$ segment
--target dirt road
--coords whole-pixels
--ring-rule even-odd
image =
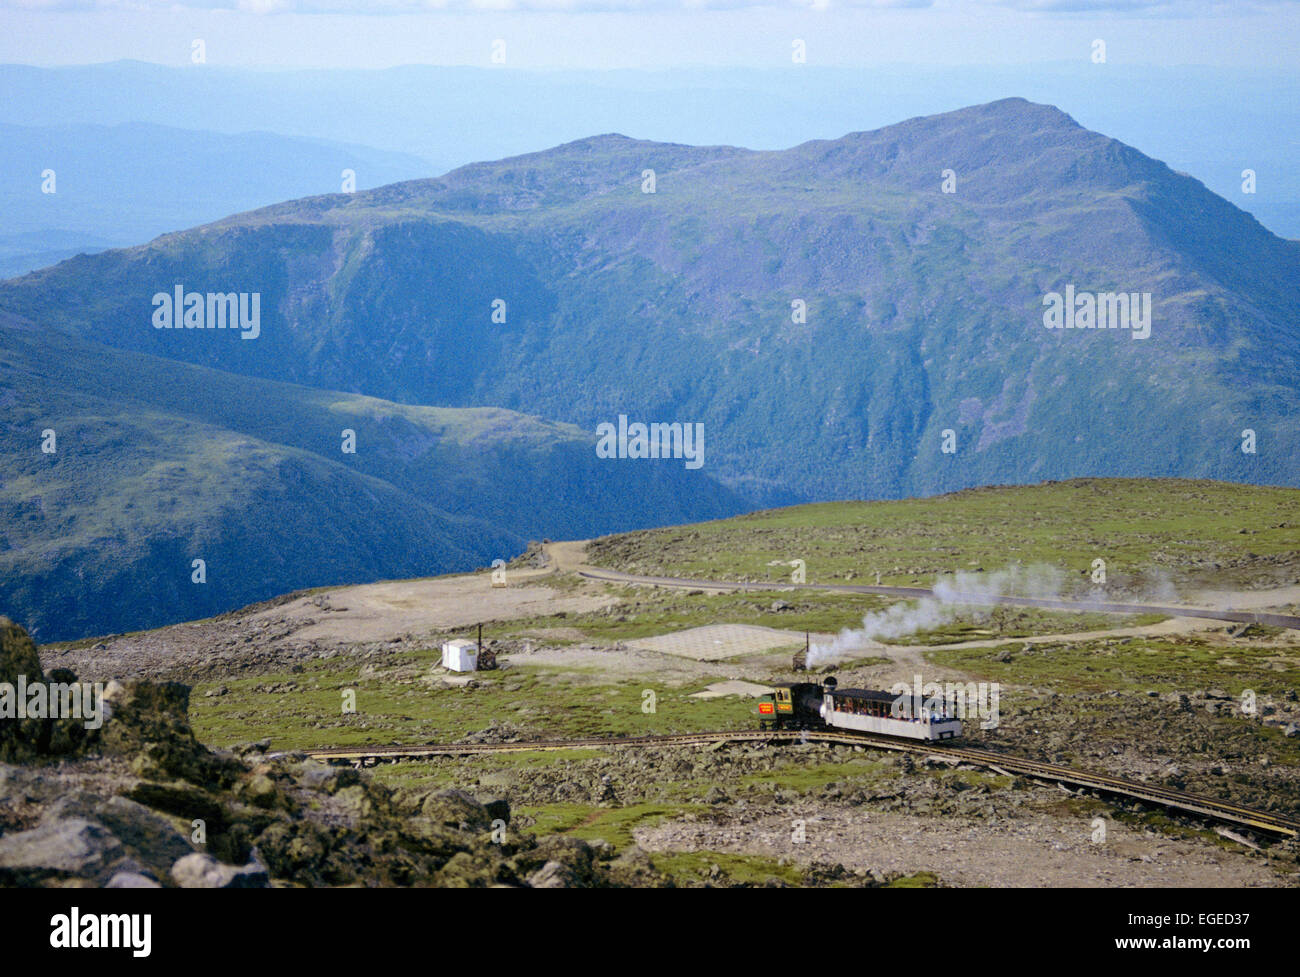
[[[1263,609],[1284,606],[1300,600],[1300,584],[1267,591],[1224,591],[1202,592],[1198,597],[1214,599],[1212,606],[1160,604],[1110,601],[1081,601],[1062,598],[1040,598],[1011,595],[953,595],[951,601],[960,602],[967,596],[972,604],[1022,606],[1096,613],[1137,614],[1150,613],[1244,623],[1256,623],[1300,630],[1300,616],[1270,612]],[[915,598],[934,597],[933,591],[927,588],[839,584],[743,582],[630,574],[573,562],[576,556],[575,542],[549,545],[558,567],[561,553],[566,568],[588,579],[682,589],[697,589],[718,591],[775,590],[809,590]]]

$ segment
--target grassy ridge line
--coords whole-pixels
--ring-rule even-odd
[[[895,501],[826,503],[763,511],[729,519],[608,537],[589,544],[587,558],[591,565],[640,574],[780,583],[790,580],[789,560],[804,559],[808,582],[859,582],[903,586],[930,584],[940,574],[1043,564],[1064,570],[1070,593],[1090,590],[1093,560],[1106,561],[1106,594],[1159,593],[1195,585],[1246,587],[1296,582],[1300,561],[1300,490],[1184,479],[1077,479],[1029,486],[991,486],[934,497]]]

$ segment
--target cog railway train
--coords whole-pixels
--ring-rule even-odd
[[[820,686],[814,683],[774,683],[770,692],[759,698],[760,729],[822,729],[827,728],[924,740],[946,740],[961,737],[962,723],[945,708],[915,701],[912,697],[883,691],[851,688],[839,689],[835,678],[828,676]]]

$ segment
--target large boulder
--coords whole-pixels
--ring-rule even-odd
[[[227,823],[227,812],[218,798],[208,792],[181,781],[163,782],[142,781],[133,785],[126,793],[127,798],[147,807],[190,821],[197,819],[203,820],[208,831],[221,831]]]
[[[263,861],[275,878],[292,879],[315,886],[330,884],[338,879],[333,866],[327,864],[330,855],[331,839],[327,831],[308,820],[284,820],[273,823],[257,836],[256,847]]]
[[[456,790],[407,790],[398,791],[391,800],[396,813],[419,816],[438,824],[464,831],[489,831],[494,817],[484,805],[465,792]]]
[[[569,866],[557,861],[549,861],[527,878],[528,885],[533,888],[570,888],[582,886],[575,871]]]
[[[155,779],[178,778],[197,784],[222,788],[230,786],[244,768],[232,759],[219,757],[207,750],[195,737],[188,720],[189,686],[180,683],[140,681],[125,683],[113,681],[104,690],[109,718],[101,733],[102,750],[106,754],[133,757],[133,768],[140,776]]]
[[[163,887],[156,880],[138,872],[122,871],[113,875],[105,887],[110,889],[125,888],[159,888]]]
[[[94,699],[87,701],[82,697],[96,694],[90,683],[78,685],[75,674],[67,669],[54,669],[48,676],[43,673],[36,645],[24,629],[6,617],[0,618],[0,762],[26,762],[41,756],[63,756],[79,754],[97,742],[101,723],[94,721]],[[43,685],[40,696],[46,714],[40,718],[17,718],[21,689],[24,710],[33,706],[32,689]],[[57,711],[59,718],[50,717]]]
[[[52,878],[81,878],[99,882],[107,881],[111,866],[125,854],[122,844],[101,824],[79,817],[46,820],[31,830],[0,836],[0,884],[22,886],[38,885]]]
[[[585,841],[564,836],[553,835],[539,839],[535,847],[519,854],[513,860],[514,866],[520,875],[524,876],[531,887],[592,887],[600,884],[601,880],[593,848]]]
[[[39,681],[44,675],[36,645],[24,629],[6,617],[0,616],[0,682],[16,684],[19,676],[25,676],[28,681]]]
[[[164,876],[176,861],[193,851],[193,847],[186,836],[165,817],[134,801],[122,796],[115,796],[98,808],[97,817],[129,851],[137,860],[157,875]]]

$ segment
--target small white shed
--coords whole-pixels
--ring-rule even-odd
[[[463,639],[455,639],[442,644],[442,666],[450,670],[460,672],[477,671],[477,643],[471,640]]]

